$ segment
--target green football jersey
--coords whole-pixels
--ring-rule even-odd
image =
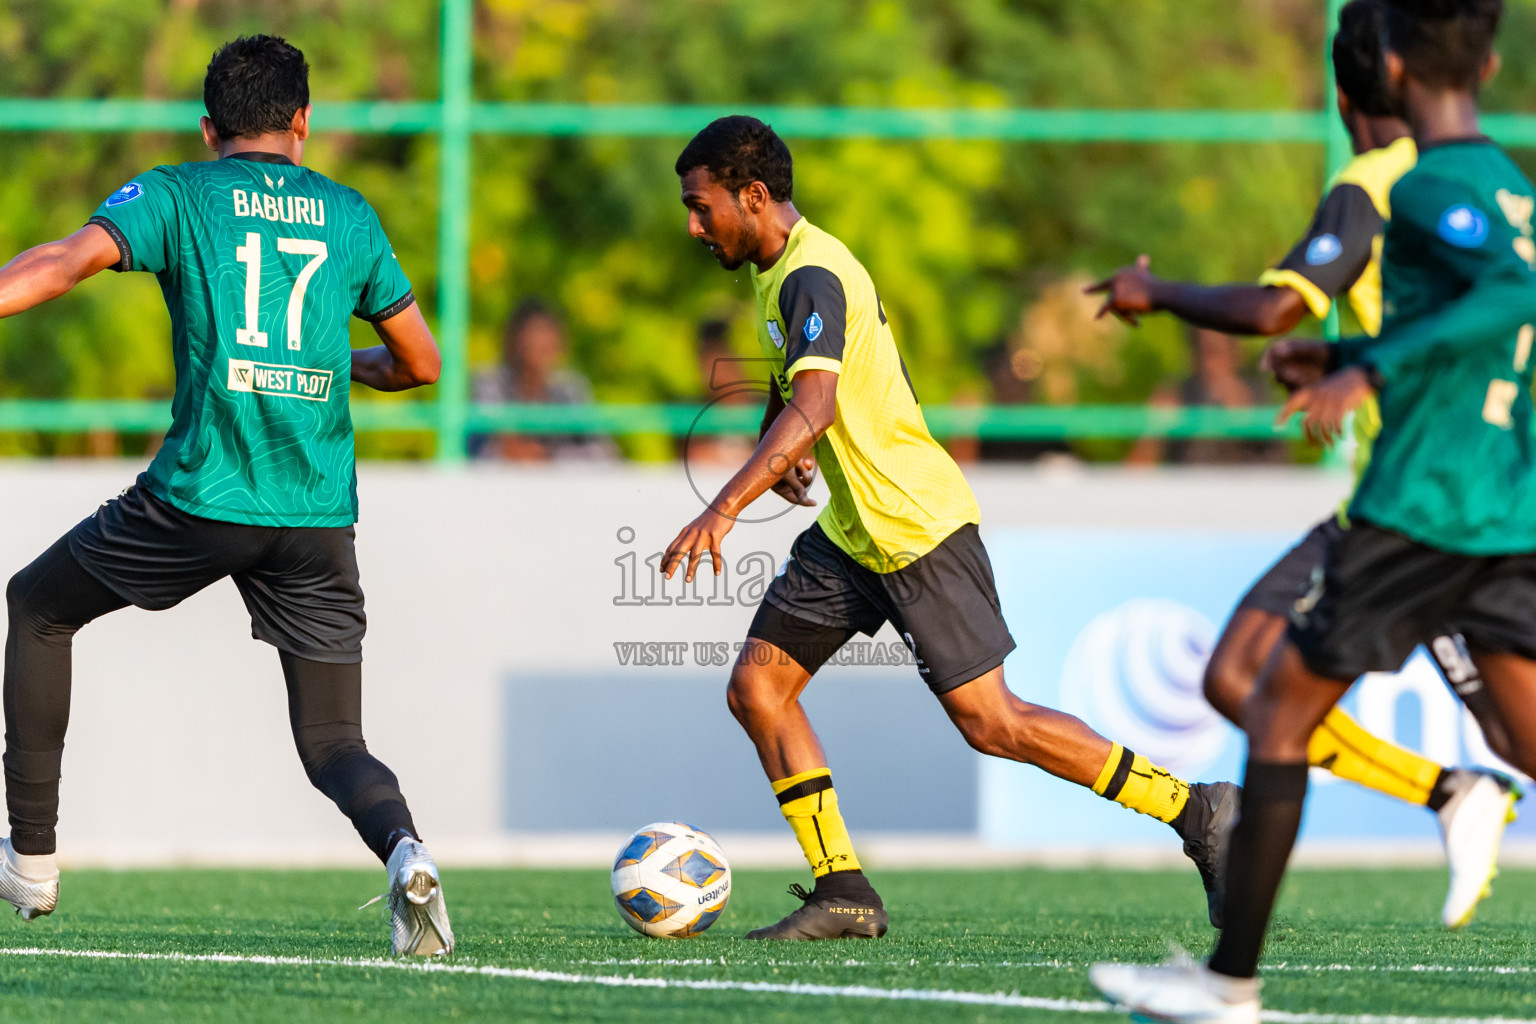
[[[241,153],[223,159],[154,168],[110,196],[90,220],[109,232],[122,254],[116,270],[156,273],[170,314],[176,379],[172,426],[146,475],[153,494],[191,514],[234,523],[292,527],[346,527],[357,520],[355,457],[349,402],[351,354],[348,319],[387,320],[415,300],[372,207],[357,193],[273,153]]]
[[[1502,150],[1486,139],[1454,141],[1422,148],[1418,165],[1394,186],[1382,260],[1384,320],[1379,338],[1348,339],[1340,349],[1344,363],[1373,367],[1379,376],[1382,426],[1373,457],[1351,505],[1350,515],[1442,550],[1476,556],[1536,552],[1536,445],[1532,435],[1531,360],[1536,309],[1535,189]]]

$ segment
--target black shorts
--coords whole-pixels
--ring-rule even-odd
[[[1288,635],[1313,673],[1348,682],[1369,671],[1396,671],[1416,646],[1431,637],[1460,632],[1471,651],[1505,652],[1536,660],[1536,554],[1472,557],[1443,551],[1357,520],[1330,548],[1312,589],[1293,606]]]
[[[974,523],[961,526],[929,553],[892,572],[879,574],[861,565],[834,544],[816,524],[797,537],[784,568],[768,589],[747,635],[778,646],[812,674],[858,631],[872,636],[889,620],[912,651],[922,677],[935,694],[945,693],[998,667],[1016,645],[1002,617],[990,562]]]
[[[1344,532],[1335,515],[1316,525],[1261,576],[1239,602],[1237,611],[1252,610],[1283,617],[1288,616],[1294,604],[1310,587],[1315,569],[1323,563],[1327,550]]]
[[[223,522],[190,515],[151,494],[142,475],[136,484],[102,506],[67,535],[70,551],[89,573],[124,600],[148,611],[165,610],[226,576],[233,578],[251,616],[253,636],[299,658],[330,663],[359,663],[365,627],[364,601],[355,554],[353,528],[266,527]]]

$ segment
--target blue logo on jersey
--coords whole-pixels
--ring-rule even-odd
[[[115,207],[136,199],[143,195],[143,187],[136,182],[130,182],[111,195],[105,202],[106,207]]]
[[[823,322],[818,313],[813,312],[806,321],[804,327],[804,334],[807,341],[814,342],[823,331]]]
[[[1338,237],[1330,233],[1325,233],[1313,239],[1306,250],[1305,259],[1308,265],[1319,266],[1331,263],[1342,255],[1343,247]]]
[[[1475,248],[1483,244],[1489,234],[1489,223],[1485,214],[1477,208],[1467,205],[1459,205],[1447,209],[1439,220],[1438,231],[1441,238],[1451,244],[1465,248]]]

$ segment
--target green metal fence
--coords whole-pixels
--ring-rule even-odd
[[[472,404],[468,396],[469,272],[471,142],[475,135],[689,136],[712,118],[744,109],[696,105],[601,105],[475,102],[472,93],[472,0],[442,0],[441,89],[436,102],[324,103],[315,108],[314,123],[320,130],[440,136],[437,315],[444,362],[434,402],[354,402],[354,416],[358,429],[433,431],[440,462],[462,461],[470,433],[494,431],[551,431],[621,434],[687,432],[697,421],[701,432],[756,429],[757,411],[717,409],[702,421],[696,407],[659,405],[524,406]],[[1299,142],[1325,145],[1330,170],[1348,158],[1348,140],[1332,111],[1184,111],[823,108],[745,107],[793,138],[982,139],[1034,142]],[[1169,409],[1128,406],[929,407],[925,413],[936,434],[1025,439],[1172,437],[1270,438],[1295,434],[1271,427],[1274,409]],[[0,99],[0,131],[194,131],[204,110],[197,101]],[[155,431],[169,426],[170,410],[165,402],[0,400],[0,431],[76,432],[88,430]],[[1506,145],[1536,145],[1536,115],[1486,116],[1486,129]],[[1335,25],[1342,0],[1326,0],[1328,24]],[[1332,95],[1331,66],[1324,60],[1328,95]]]

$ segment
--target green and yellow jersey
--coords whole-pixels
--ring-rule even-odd
[[[1282,261],[1259,278],[1260,284],[1293,288],[1319,320],[1327,315],[1336,296],[1346,295],[1362,329],[1371,337],[1379,333],[1382,321],[1382,281],[1380,265],[1385,227],[1391,217],[1391,188],[1416,164],[1417,150],[1412,139],[1406,137],[1354,157],[1332,179],[1307,233]],[[1354,422],[1355,451],[1353,469],[1357,488],[1370,462],[1374,441],[1382,426],[1379,408],[1374,397],[1356,410]],[[1339,520],[1346,526],[1350,494],[1339,508]]]
[[[279,155],[248,151],[224,159],[153,168],[111,195],[90,219],[112,236],[122,257],[114,269],[156,274],[170,314],[176,380],[172,426],[148,471],[148,485],[156,496],[194,516],[242,524],[287,527],[346,527],[357,520],[353,433],[349,405],[351,358],[348,318],[382,321],[406,309],[415,299],[374,210],[358,193]]]
[[[827,537],[863,566],[880,573],[891,572],[934,549],[957,528],[980,520],[978,505],[958,466],[929,432],[875,288],[866,270],[837,239],[801,218],[793,228],[784,252],[768,272],[751,272],[759,311],[757,328],[761,347],[773,365],[775,386],[788,402],[794,377],[803,370],[828,370],[839,374],[836,419],[814,451],[832,498],[817,520]]]
[[[1416,167],[1395,185],[1382,262],[1384,323],[1379,336],[1341,341],[1342,363],[1367,368],[1376,375],[1383,421],[1374,456],[1349,508],[1352,516],[1444,551],[1475,556],[1536,553],[1536,458],[1531,391],[1533,341],[1536,337],[1536,188],[1500,148],[1487,139],[1452,140],[1424,148]]]

